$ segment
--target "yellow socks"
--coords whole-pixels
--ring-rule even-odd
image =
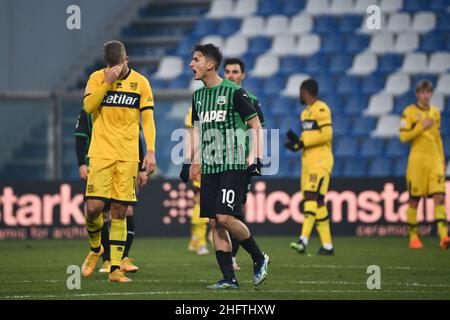
[[[418,237],[418,228],[417,213],[417,209],[411,208],[413,207],[408,207],[407,212],[407,222],[409,233],[410,240],[419,238]]]
[[[332,249],[332,243],[330,227],[330,221],[327,208],[325,205],[317,209],[316,222],[316,227],[320,237],[322,245],[325,249],[330,250]]]
[[[111,269],[112,272],[115,269],[120,268],[121,261],[125,247],[126,239],[127,236],[126,219],[111,219],[110,238],[109,236],[111,263],[112,267],[116,267]]]
[[[101,232],[103,228],[103,218],[101,214],[98,215],[98,216],[94,218],[90,215],[86,215],[86,227],[88,232],[89,238],[89,243],[92,251],[97,252],[100,250],[101,240]]]
[[[443,205],[439,205],[435,207],[435,221],[437,225],[437,230],[440,240],[441,240],[448,236],[448,231],[446,215],[445,206]]]
[[[204,246],[207,244],[206,237],[207,229],[207,225],[208,219],[204,218],[200,218],[200,205],[197,203],[195,203],[193,209],[193,214],[191,220],[191,231],[192,239],[194,239],[198,241],[198,246]]]
[[[311,234],[315,221],[317,213],[317,202],[315,201],[305,201],[304,204],[304,218],[301,235],[301,239],[307,244],[309,238]]]

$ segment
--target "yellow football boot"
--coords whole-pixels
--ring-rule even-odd
[[[88,277],[92,275],[95,271],[98,260],[101,256],[103,254],[104,250],[103,246],[100,246],[100,251],[97,253],[90,251],[86,258],[85,258],[84,262],[82,266],[82,274],[84,277]]]

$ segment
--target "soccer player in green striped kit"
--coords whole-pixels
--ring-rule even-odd
[[[256,176],[261,176],[261,159],[263,150],[262,131],[261,124],[257,112],[250,101],[248,94],[238,85],[219,76],[218,71],[222,59],[222,55],[218,48],[211,44],[196,45],[193,50],[192,60],[190,66],[194,74],[194,79],[203,81],[204,86],[193,93],[192,102],[192,123],[194,127],[193,141],[194,151],[189,177],[193,180],[201,178],[200,203],[200,217],[210,218],[217,261],[224,278],[206,288],[211,289],[238,289],[239,285],[236,279],[232,261],[232,246],[229,233],[239,240],[241,246],[250,254],[254,263],[253,283],[258,286],[266,279],[268,270],[269,256],[260,249],[246,225],[236,218],[242,215],[242,202],[244,194],[244,186],[247,175]],[[252,145],[247,160],[246,143],[247,124],[250,128]]]

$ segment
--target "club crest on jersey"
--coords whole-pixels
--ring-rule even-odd
[[[139,108],[140,100],[140,95],[135,93],[128,92],[112,91],[108,91],[103,100],[102,105],[105,106],[122,107]]]
[[[218,105],[222,105],[226,104],[227,100],[226,101],[226,96],[218,96],[217,101],[217,103]]]
[[[200,120],[202,123],[205,122],[220,122],[225,121],[226,116],[227,112],[226,110],[215,110],[211,111],[201,112],[199,115]]]

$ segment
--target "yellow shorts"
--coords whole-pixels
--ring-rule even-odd
[[[125,205],[135,205],[137,201],[136,192],[136,181],[138,169],[138,162],[128,161],[122,161],[98,158],[91,158],[90,161],[85,197],[87,199],[95,199],[121,203]]]
[[[318,167],[314,167],[310,168],[303,168],[301,174],[301,189],[303,193],[307,192],[311,192],[318,193],[323,196],[327,194],[329,186],[330,180],[330,173],[326,170],[322,168]]]
[[[407,173],[406,176],[408,190],[411,196],[416,197],[426,196],[438,193],[445,193],[445,178],[444,169],[442,161],[428,157],[418,156],[413,156],[408,159]]]

